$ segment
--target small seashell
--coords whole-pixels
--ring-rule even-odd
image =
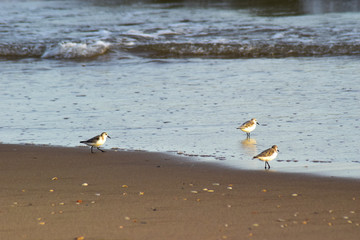
[[[39,225],[45,225],[45,222],[44,221],[40,221],[41,219],[42,218],[38,218],[39,222],[40,220]]]
[[[54,180],[52,181],[57,180],[58,180],[58,177],[54,177],[50,180]]]
[[[227,187],[228,190],[232,190],[233,188],[230,186]]]
[[[213,190],[209,190],[206,192],[212,193],[215,191]]]
[[[260,190],[263,192],[267,192],[267,190],[265,189]]]
[[[144,195],[144,192],[139,192],[140,197],[141,196]]]
[[[197,191],[191,191],[191,193],[197,194],[199,192]]]
[[[259,227],[259,224],[257,223],[255,223],[251,226],[255,227]]]
[[[49,192],[54,192],[54,189],[50,189]]]
[[[280,225],[281,228],[285,228],[289,225],[285,224]]]
[[[82,186],[86,187],[87,185],[88,187],[88,183],[83,183]]]
[[[290,196],[297,197],[299,195],[296,193],[294,193]]]
[[[128,185],[122,185],[122,188],[128,188]]]
[[[221,184],[219,183],[214,183],[211,185],[215,186],[219,186]]]

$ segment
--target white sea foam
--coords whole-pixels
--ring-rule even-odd
[[[133,30],[129,30],[125,33],[128,35],[134,38],[147,39],[154,39],[158,38],[158,35],[156,34],[148,34],[138,30],[135,30],[131,29]]]
[[[63,58],[67,59],[78,58],[89,58],[98,56],[103,54],[107,52],[110,46],[110,43],[102,41],[97,41],[93,43],[83,43],[65,42],[59,43],[56,47],[48,49],[42,56],[42,58]]]
[[[167,29],[169,30],[159,30],[157,33],[157,35],[179,35],[182,33],[171,30]]]

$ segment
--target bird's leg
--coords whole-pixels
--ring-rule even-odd
[[[265,161],[265,170],[268,169],[267,167],[268,163],[269,162]],[[270,170],[270,165],[269,167]]]
[[[102,152],[106,152],[98,147],[96,148]]]
[[[93,151],[93,146],[91,146],[91,153],[95,153]]]
[[[250,133],[247,133],[247,139],[250,139]]]
[[[267,164],[268,165],[268,169],[270,169],[270,165],[267,161],[265,165]]]

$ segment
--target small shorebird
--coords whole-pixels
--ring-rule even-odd
[[[268,161],[270,161],[276,158],[278,154],[279,151],[277,145],[274,145],[270,148],[265,150],[259,154],[253,157],[253,159],[258,158],[260,160],[265,162],[265,169],[267,169],[267,165],[268,165],[268,169],[270,169],[270,165],[269,165]]]
[[[243,130],[241,131],[246,132],[247,136],[247,138],[250,138],[250,131],[251,133],[254,129],[255,130],[257,123],[259,126],[259,124],[255,118],[250,119],[252,120],[247,121],[237,128],[238,129]]]
[[[91,146],[91,153],[95,153],[93,151],[93,147],[95,147],[102,152],[106,152],[98,147],[100,147],[102,145],[106,142],[107,137],[112,138],[105,132],[101,133],[103,134],[94,137],[85,141],[80,141],[80,143],[83,143],[89,146]]]

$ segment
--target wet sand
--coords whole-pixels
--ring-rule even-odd
[[[119,151],[91,154],[89,148],[70,148],[24,145],[9,145],[1,144],[0,171],[0,239],[24,239],[49,240],[84,239],[88,240],[139,239],[294,239],[358,239],[360,232],[360,180],[328,178],[290,174],[282,174],[271,171],[240,171],[200,162],[199,160],[158,153]]]

